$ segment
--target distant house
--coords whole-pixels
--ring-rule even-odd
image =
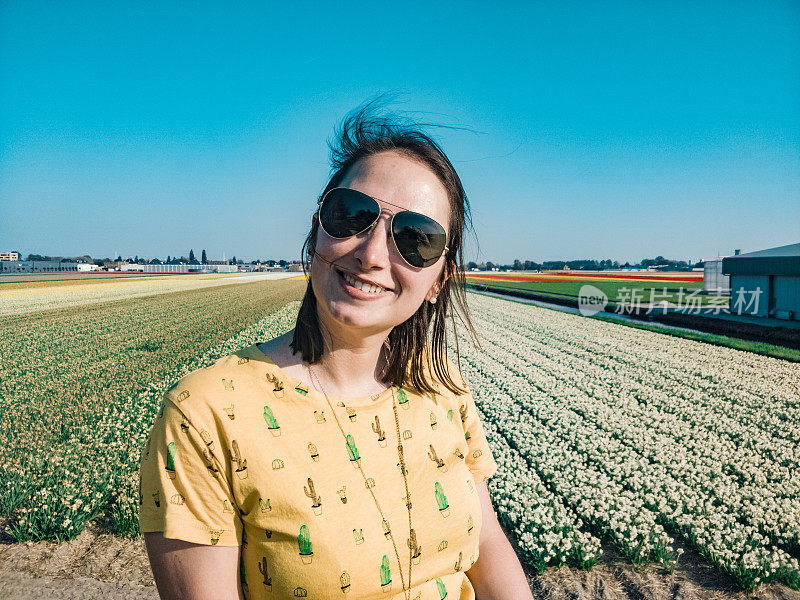
[[[730,309],[732,313],[792,320],[800,320],[800,243],[788,245],[722,258],[722,273],[730,276],[730,286],[731,290]]]

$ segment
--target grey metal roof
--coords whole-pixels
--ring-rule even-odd
[[[777,247],[728,257],[722,258],[722,273],[729,275],[779,275],[800,276],[800,243]]]

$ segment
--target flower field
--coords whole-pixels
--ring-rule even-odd
[[[566,564],[588,569],[602,559],[602,544],[614,545],[631,563],[654,563],[670,570],[680,564],[683,547],[692,547],[745,590],[775,580],[800,589],[800,366],[790,362],[471,293],[468,297],[483,349],[475,349],[464,334],[459,340],[460,364],[477,404],[500,470],[487,482],[499,518],[518,546],[521,558],[537,569]],[[305,281],[264,281],[13,316],[0,319],[0,515],[7,516],[6,533],[17,540],[72,539],[94,518],[119,535],[138,536],[138,460],[164,391],[178,378],[240,348],[278,335],[293,327]],[[455,363],[456,347],[451,335],[449,351]]]
[[[466,339],[461,340],[461,367],[503,460],[501,468],[508,475],[489,479],[489,487],[519,539],[533,564],[559,564],[571,553],[586,560],[597,555],[596,537],[611,540],[633,562],[650,561],[672,567],[680,554],[675,542],[696,547],[709,561],[747,590],[765,581],[780,580],[796,589],[800,586],[800,471],[800,429],[800,369],[794,363],[618,326],[578,316],[470,294],[470,302],[484,351],[474,350]],[[536,529],[550,533],[551,544],[542,545],[542,536],[525,536],[525,503],[550,506],[535,522]],[[516,480],[521,465],[533,479],[533,492]]]
[[[118,492],[126,488],[137,465],[140,447],[148,433],[160,398],[158,390],[224,349],[242,332],[261,325],[278,310],[301,297],[307,282],[294,280],[263,281],[205,288],[7,317],[0,321],[0,516],[10,517],[6,533],[19,540],[70,539],[77,535],[88,521],[98,518],[117,532],[132,532],[132,516],[116,510]]]

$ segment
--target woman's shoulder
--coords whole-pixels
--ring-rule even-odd
[[[202,410],[210,405],[216,407],[221,403],[229,401],[233,396],[231,392],[251,386],[254,379],[271,372],[276,366],[260,353],[256,344],[250,344],[213,360],[210,364],[196,369],[177,379],[165,392],[165,398],[171,401],[184,411],[189,410]]]
[[[457,402],[459,397],[464,395],[449,388],[445,380],[445,374],[450,377],[451,382],[465,390],[469,391],[468,385],[461,374],[459,367],[445,354],[441,355],[442,360],[437,370],[435,356],[429,344],[427,345],[423,353],[421,362],[422,368],[422,377],[436,390],[435,399],[439,402],[448,403]],[[414,391],[422,393],[415,386]]]

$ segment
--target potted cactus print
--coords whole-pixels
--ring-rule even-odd
[[[380,570],[381,588],[384,593],[390,591],[392,582],[390,569],[388,557],[384,554]]]
[[[451,409],[450,408],[447,412],[447,417],[450,422],[453,422],[454,415],[454,411]]]
[[[326,417],[325,419],[324,411],[319,411],[315,410],[314,413],[315,418],[318,424],[321,424],[326,422]]]
[[[179,493],[177,493],[170,497],[170,503],[177,505],[183,505],[185,502],[185,498]]]
[[[346,490],[346,486],[344,485],[336,492],[339,494],[341,502],[346,505],[347,501]]]
[[[298,537],[299,553],[304,564],[310,564],[313,558],[312,545],[309,532],[307,525],[302,525]]]
[[[353,408],[349,407],[346,407],[346,411],[348,418],[350,418],[351,422],[355,422],[357,420],[357,416],[356,412]]]
[[[278,377],[271,373],[266,373],[265,378],[270,382],[274,384],[273,390],[273,395],[277,398],[284,398],[284,386],[282,382]]]
[[[268,576],[268,568],[267,561],[266,557],[262,557],[262,559],[259,563],[259,570],[263,576],[263,580],[262,582],[265,587],[267,591],[271,591],[271,577]]]
[[[209,533],[210,533],[210,537],[211,545],[214,546],[217,544],[224,530],[210,530]]]
[[[437,427],[437,420],[435,415],[432,411],[430,414],[430,426],[434,431]]]
[[[223,512],[226,513],[232,514],[234,511],[232,503],[227,499],[223,499]]]
[[[304,396],[307,396],[309,391],[307,387],[301,385],[296,387],[295,386],[295,391],[300,394]]]
[[[266,502],[260,497],[259,498],[259,508],[262,514],[271,511],[272,509],[270,502],[270,499],[267,499]]]
[[[349,433],[346,437],[347,443],[346,443],[348,455],[352,465],[353,463],[354,468],[359,468],[361,465],[361,459],[353,438]]]
[[[403,389],[399,389],[397,394],[398,402],[404,409],[408,409],[410,407],[408,397],[406,393]]]
[[[234,385],[233,380],[229,380],[222,378],[222,380],[223,386],[226,391],[234,391]]]
[[[353,534],[356,545],[362,544],[364,541],[363,533],[363,529],[353,529]]]
[[[447,594],[446,587],[441,578],[436,578],[436,584],[438,589],[440,600],[444,600],[445,597],[446,599]]]
[[[230,420],[235,420],[234,406],[233,402],[229,407],[225,407],[223,408],[225,411],[227,415]]]
[[[430,450],[428,457],[435,463],[438,469],[442,472],[447,472],[447,467],[444,461],[439,458],[432,444],[429,444]]]
[[[319,515],[322,513],[321,502],[321,497],[316,494],[314,487],[313,481],[309,476],[308,481],[308,487],[304,486],[304,491],[307,497],[308,497],[313,501],[312,506],[315,515]]]
[[[380,447],[385,448],[387,444],[385,433],[382,429],[380,423],[379,416],[375,415],[375,421],[372,425],[372,431],[378,435],[378,442]]]
[[[350,576],[345,570],[340,577],[340,586],[343,593],[347,593],[350,588]]]
[[[421,552],[421,547],[417,543],[416,534],[414,529],[410,529],[410,538],[406,541],[410,549],[412,562],[414,564],[419,564],[420,560]]]
[[[167,452],[165,469],[170,479],[175,479],[176,475],[175,468],[176,446],[174,442],[169,442],[167,446]]]
[[[314,443],[309,443],[308,446],[308,450],[311,456],[313,461],[318,462],[319,460],[319,454],[317,448]]]
[[[157,508],[160,507],[160,499],[159,492],[158,490],[152,494],[153,499],[154,503]]]
[[[461,570],[462,562],[462,552],[459,552],[458,559],[455,564],[454,567],[454,571],[457,572]]]
[[[281,433],[280,426],[272,411],[270,407],[265,405],[263,413],[265,421],[270,431],[274,437],[278,437]]]
[[[449,514],[449,505],[440,483],[436,481],[435,486],[435,494],[437,503],[439,507],[440,513],[443,517],[447,517]]]
[[[242,458],[239,449],[237,440],[232,440],[232,462],[237,464],[236,474],[241,479],[245,479],[248,477],[247,468],[247,460]]]

